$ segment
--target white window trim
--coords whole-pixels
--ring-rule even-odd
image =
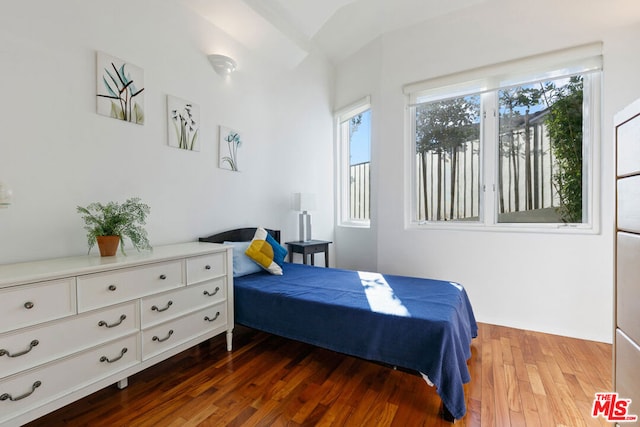
[[[336,217],[338,226],[357,228],[370,228],[370,220],[354,220],[349,218],[349,186],[348,184],[350,175],[349,164],[349,145],[344,143],[341,133],[341,123],[360,113],[371,109],[371,101],[370,96],[366,96],[334,112],[334,122],[336,162],[336,170],[338,179],[336,181]]]
[[[600,182],[601,172],[600,167],[602,108],[601,98],[602,84],[602,42],[590,44],[506,62],[405,85],[403,91],[406,97],[405,120],[407,130],[405,160],[405,228],[410,229],[541,233],[600,234]],[[415,108],[421,97],[428,96],[434,100],[438,99],[438,94],[445,94],[440,99],[472,93],[484,94],[508,83],[521,83],[521,76],[540,73],[541,78],[552,79],[560,76],[553,72],[545,74],[545,70],[565,70],[564,75],[570,74],[578,66],[580,74],[587,74],[593,71],[600,71],[595,78],[588,78],[590,99],[585,98],[584,103],[590,103],[589,113],[593,114],[593,106],[599,105],[598,116],[587,119],[590,128],[583,128],[584,156],[590,168],[583,181],[587,222],[580,224],[536,223],[497,223],[496,171],[497,151],[494,141],[483,138],[484,145],[480,162],[481,190],[484,194],[480,199],[481,216],[479,222],[449,221],[419,222],[414,219],[415,205],[414,191],[416,171],[412,157],[415,153]],[[484,136],[487,129],[497,127],[498,118],[496,114],[493,120],[481,120],[481,132]]]

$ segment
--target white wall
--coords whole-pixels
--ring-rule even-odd
[[[14,189],[14,205],[0,212],[0,263],[87,253],[85,235],[75,206],[139,196],[152,207],[147,228],[152,245],[192,240],[200,236],[235,227],[260,225],[284,230],[284,239],[297,239],[297,215],[291,208],[291,194],[300,191],[317,193],[319,210],[314,213],[314,233],[317,238],[333,239],[333,217],[331,68],[321,55],[313,53],[294,69],[286,69],[247,49],[176,0],[114,0],[107,2],[72,0],[28,0],[17,2],[2,1],[0,20],[0,178]],[[144,69],[146,124],[139,126],[96,115],[96,50],[124,59]],[[198,104],[201,110],[201,152],[194,153],[167,146],[166,96],[170,94]],[[242,131],[240,174],[217,168],[219,124]],[[205,55],[212,53],[228,54],[236,59],[240,67],[228,82],[214,72]]]
[[[554,2],[545,0],[523,9],[518,1],[496,0],[430,22],[383,36],[358,54],[338,66],[336,73],[336,100],[340,105],[371,93],[374,136],[372,171],[375,190],[371,197],[376,206],[372,229],[351,236],[362,241],[347,241],[348,248],[366,247],[373,237],[377,243],[377,251],[367,268],[384,272],[459,281],[466,287],[479,321],[607,342],[612,341],[613,237],[614,215],[612,121],[614,113],[640,95],[640,59],[632,51],[640,35],[637,5],[633,5],[634,11],[625,10],[632,2],[619,1],[614,5],[599,5],[592,1]],[[442,75],[594,41],[604,41],[604,65],[602,146],[600,156],[601,223],[599,235],[586,235],[497,232],[472,232],[405,229],[404,162],[406,140],[404,84]],[[338,240],[337,252],[341,254],[344,241]],[[373,81],[365,76],[370,69],[376,77]]]
[[[370,44],[355,54],[350,61],[351,67],[342,67],[340,79],[346,83],[338,86],[334,96],[336,111],[340,110],[367,95],[371,95],[372,105],[380,103],[379,87],[382,69],[381,56],[381,46],[379,40]],[[339,224],[338,211],[335,220],[338,225],[335,230],[336,244],[334,245],[336,254],[336,267],[369,271],[375,271],[377,267],[377,204],[374,200],[370,207],[371,228],[346,227]],[[378,127],[380,110],[373,107],[372,112],[371,147],[371,158],[374,165],[377,161],[377,149],[380,145]],[[378,186],[376,175],[372,173],[371,180],[371,194],[376,195]],[[336,187],[336,201],[339,197],[340,188]]]

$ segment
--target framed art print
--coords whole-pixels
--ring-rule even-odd
[[[102,52],[97,52],[97,113],[120,120],[138,124],[144,124],[144,74],[142,68],[136,66],[125,61]]]

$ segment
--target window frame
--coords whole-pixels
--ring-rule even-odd
[[[338,179],[336,185],[337,204],[336,202],[337,223],[339,226],[356,228],[370,228],[371,224],[371,191],[369,191],[369,220],[360,220],[350,218],[350,140],[347,136],[346,141],[343,134],[342,123],[349,120],[353,117],[366,111],[371,111],[372,109],[370,96],[366,96],[338,110],[334,114],[334,125],[336,148],[336,167]],[[371,164],[369,170],[369,183],[371,178]],[[369,149],[371,150],[371,137]]]
[[[602,108],[601,98],[602,86],[602,68],[601,43],[590,45],[517,60],[406,85],[403,90],[406,96],[406,120],[407,138],[405,162],[405,228],[412,229],[469,230],[560,233],[597,234],[600,230],[600,164]],[[577,74],[584,75],[583,124],[583,215],[587,220],[582,223],[514,223],[498,222],[498,158],[499,154],[497,134],[499,127],[497,95],[499,89],[541,81],[545,81]],[[481,96],[481,143],[479,181],[480,201],[479,221],[419,221],[417,217],[417,167],[415,159],[416,151],[416,107],[425,99],[432,101],[477,94]]]

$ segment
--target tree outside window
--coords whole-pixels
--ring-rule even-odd
[[[588,222],[584,210],[585,172],[583,130],[585,126],[584,75],[574,76],[502,88],[482,95],[480,93],[441,99],[431,102],[420,103],[415,106],[414,126],[415,166],[414,178],[415,216],[418,222],[462,221],[486,223],[482,216],[483,191],[488,189],[482,183],[490,179],[494,182],[489,189],[495,190],[495,207],[484,212],[493,212],[496,223],[580,223]],[[483,130],[482,120],[497,120],[497,126],[488,126]],[[484,147],[495,147],[489,154]],[[483,167],[489,167],[488,174],[483,174]]]

